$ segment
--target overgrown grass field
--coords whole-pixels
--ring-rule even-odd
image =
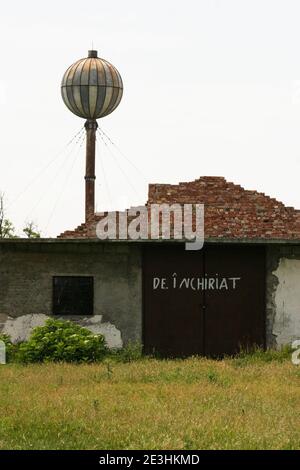
[[[10,364],[0,367],[0,449],[9,449],[300,449],[300,368],[292,364],[289,358],[262,354],[218,361],[196,358],[181,360],[167,360],[143,359],[127,363],[108,360],[100,364],[85,365],[53,364],[30,365]]]

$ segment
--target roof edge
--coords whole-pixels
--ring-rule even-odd
[[[15,244],[22,245],[30,245],[47,244],[51,245],[58,244],[138,244],[145,243],[149,244],[174,243],[187,243],[185,242],[193,243],[193,241],[186,239],[155,239],[157,240],[149,239],[140,239],[136,240],[126,239],[112,239],[102,240],[95,238],[41,238],[37,239],[19,238],[0,239],[0,245],[11,245]],[[282,244],[295,245],[300,245],[300,238],[289,239],[277,238],[231,238],[211,237],[209,238],[205,238],[204,243],[221,244],[262,244],[264,245],[273,244],[284,245]]]

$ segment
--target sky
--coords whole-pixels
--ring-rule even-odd
[[[26,223],[32,221],[37,224],[43,236],[55,236],[66,229],[73,229],[84,221],[84,179],[85,149],[81,131],[85,121],[74,115],[65,107],[60,94],[60,82],[67,67],[80,58],[87,56],[88,49],[98,49],[98,55],[113,63],[121,74],[124,85],[124,95],[119,107],[110,115],[98,121],[111,140],[97,141],[96,186],[96,210],[118,210],[147,202],[147,183],[174,183],[193,180],[203,176],[221,176],[248,189],[256,189],[300,210],[300,2],[291,0],[122,0],[56,1],[15,0],[11,2],[1,2],[0,31],[0,191],[4,193],[7,215],[14,223],[19,234]]]

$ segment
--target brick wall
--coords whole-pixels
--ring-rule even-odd
[[[253,190],[245,190],[241,186],[228,182],[223,177],[202,177],[194,181],[181,183],[177,185],[163,184],[150,184],[147,205],[168,203],[191,204],[203,203],[205,208],[205,239],[209,240],[210,238],[231,239],[239,238],[243,239],[300,239],[300,212],[291,207],[287,207],[275,199]],[[96,225],[101,217],[96,213],[87,223],[82,224],[74,230],[64,232],[58,238],[96,238]]]

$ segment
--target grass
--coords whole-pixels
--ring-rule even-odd
[[[0,368],[0,449],[300,449],[300,368],[292,364],[287,354],[257,352],[252,355],[242,354],[238,358],[218,361],[196,358],[181,360],[166,360],[144,359],[126,363],[110,360],[102,364],[86,365],[53,364],[31,365],[9,364]]]

